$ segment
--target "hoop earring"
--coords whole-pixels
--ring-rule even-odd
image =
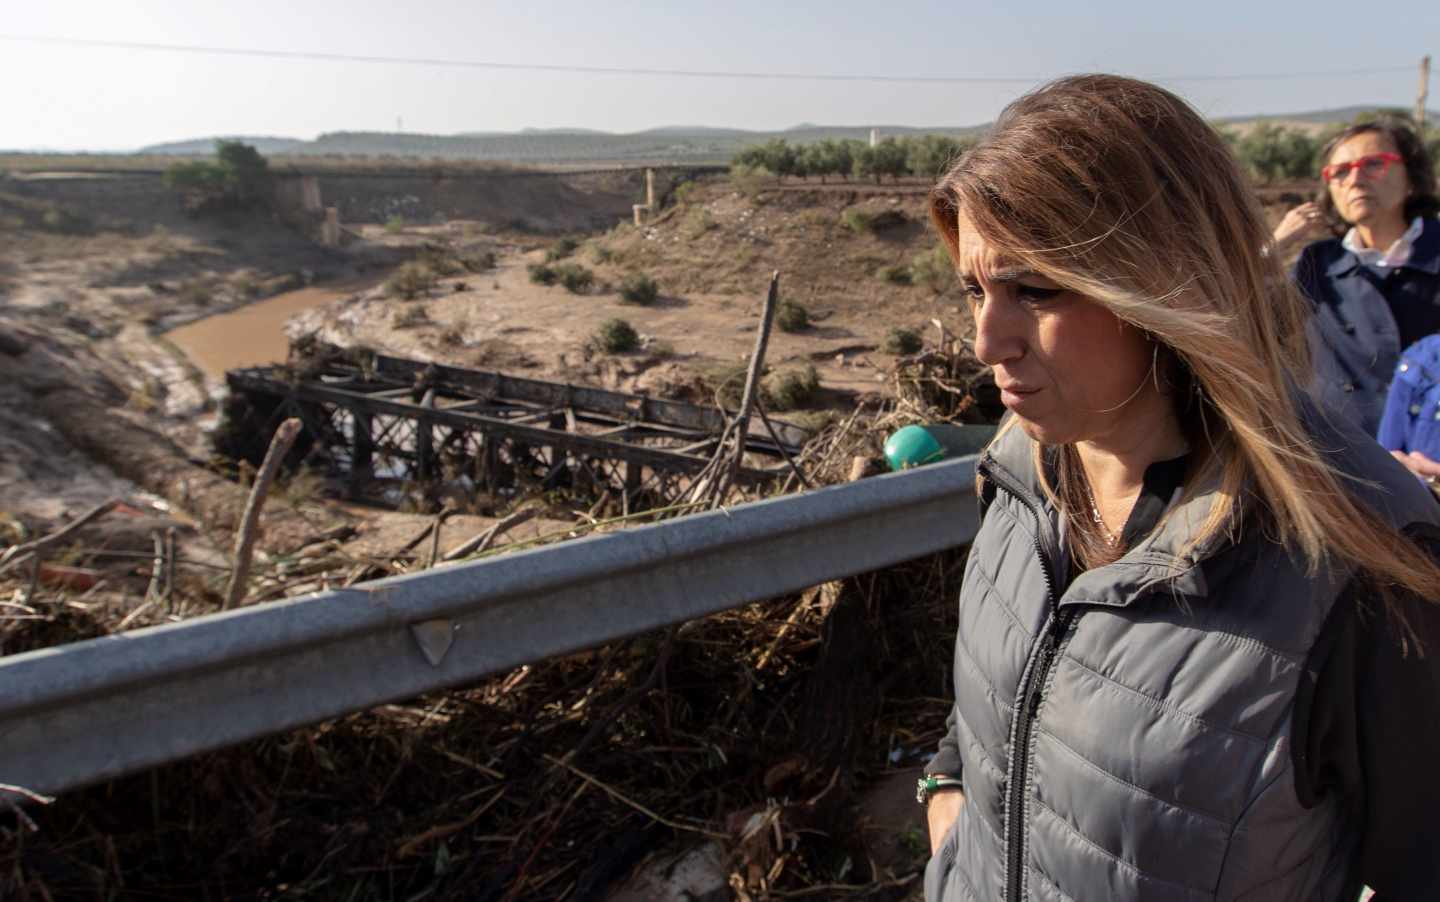
[[[1158,379],[1157,372],[1159,343],[1154,341],[1152,355],[1152,367],[1142,379],[1136,389],[1123,401],[1113,407],[1088,411],[1095,413],[1107,413],[1116,411],[1127,405],[1139,395],[1145,386],[1153,377],[1157,379],[1157,391],[1158,389]]]
[[[1195,400],[1197,404],[1203,432],[1208,447],[1214,450],[1214,442],[1208,428],[1208,419],[1206,415],[1206,410],[1208,403],[1204,390],[1204,386],[1193,374]]]

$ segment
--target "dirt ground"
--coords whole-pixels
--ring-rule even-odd
[[[584,239],[579,248],[560,262],[582,265],[593,272],[596,286],[577,295],[558,285],[533,284],[527,268],[544,262],[549,247],[501,244],[495,270],[443,279],[429,295],[406,301],[381,286],[299,314],[289,324],[291,334],[313,333],[330,343],[373,348],[478,368],[522,370],[541,378],[599,383],[613,388],[708,401],[697,384],[744,363],[753,348],[756,326],[771,272],[780,271],[782,298],[805,307],[812,324],[796,332],[774,331],[766,361],[772,371],[814,366],[831,402],[882,392],[895,356],[882,350],[888,332],[899,327],[935,338],[937,318],[952,333],[965,328],[965,316],[951,286],[897,285],[879,274],[886,267],[904,268],[935,245],[923,224],[923,198],[912,193],[879,196],[832,190],[783,190],[751,198],[718,181],[695,186],[685,201],[641,227],[625,224]],[[607,356],[586,348],[600,323],[613,318],[625,319],[642,335],[640,350]],[[626,275],[647,274],[659,284],[660,300],[646,307],[625,303],[617,290]],[[463,224],[406,231],[434,239],[460,241]],[[849,211],[884,219],[882,228],[851,230],[841,219]]]
[[[544,263],[554,244],[534,241],[490,243],[499,256],[494,270],[442,278],[433,289],[409,301],[380,285],[298,313],[286,326],[291,337],[309,333],[333,344],[357,346],[477,368],[521,371],[539,378],[593,383],[631,391],[709,403],[705,386],[748,360],[770,274],[779,271],[782,298],[805,307],[811,325],[794,332],[774,331],[765,363],[774,372],[814,365],[825,392],[814,404],[849,409],[859,397],[885,397],[896,356],[885,344],[893,330],[909,330],[933,344],[941,326],[951,335],[967,333],[970,320],[948,275],[930,283],[907,274],[913,262],[937,247],[927,223],[924,191],[915,185],[845,185],[789,182],[781,188],[744,193],[723,178],[688,186],[680,201],[639,228],[625,222],[603,233],[577,237],[580,247],[558,262],[583,266],[594,274],[594,286],[579,293],[531,282],[528,268]],[[622,354],[599,354],[590,344],[600,324],[615,317],[629,322],[641,335],[641,348]],[[466,248],[468,223],[406,228],[403,239],[371,226],[363,230],[371,240],[440,241]],[[627,274],[648,274],[659,285],[659,301],[643,307],[625,303],[618,290]],[[1273,220],[1300,197],[1294,189],[1267,190]]]

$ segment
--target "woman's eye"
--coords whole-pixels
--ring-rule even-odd
[[[961,288],[962,294],[966,300],[973,304],[979,304],[984,302],[984,291],[978,284],[970,283],[962,283]]]
[[[1065,289],[1061,288],[1049,288],[1024,285],[1019,285],[1016,291],[1017,297],[1025,301],[1033,303],[1043,302],[1055,298],[1064,293]]]

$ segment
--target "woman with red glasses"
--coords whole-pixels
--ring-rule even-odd
[[[1314,349],[1317,392],[1333,412],[1375,435],[1380,425],[1388,389],[1404,349],[1440,330],[1440,223],[1433,217],[1440,208],[1431,162],[1422,142],[1405,120],[1387,118],[1348,127],[1322,150],[1324,193],[1319,202],[1292,209],[1275,233],[1277,247],[1283,248],[1324,224],[1341,237],[1315,242],[1304,249],[1294,268],[1294,279],[1315,307]],[[1419,453],[1402,456],[1402,461],[1422,478],[1440,477],[1440,463]]]

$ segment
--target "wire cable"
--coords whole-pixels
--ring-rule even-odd
[[[656,77],[847,82],[957,84],[1036,84],[1050,80],[1053,76],[946,76],[740,71],[518,63],[419,57],[402,57],[161,43],[86,39],[54,36],[0,34],[0,40],[91,48],[100,48],[292,60],[499,70]],[[1337,78],[1413,71],[1413,66],[1390,66],[1340,70],[1269,73],[1151,76],[1150,80],[1164,82],[1210,82]]]

